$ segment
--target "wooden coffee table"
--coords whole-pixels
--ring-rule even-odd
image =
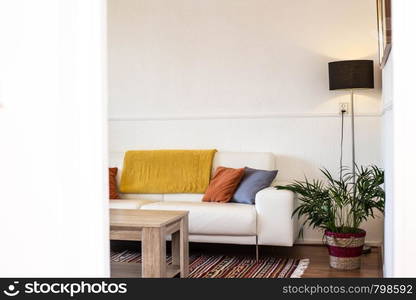
[[[156,278],[173,277],[180,273],[180,277],[187,277],[189,270],[188,224],[188,211],[182,211],[140,210],[130,209],[110,209],[110,240],[142,241],[142,264],[132,263],[127,263],[111,262],[111,277],[135,277]],[[167,266],[166,259],[166,235],[172,235],[172,264]]]

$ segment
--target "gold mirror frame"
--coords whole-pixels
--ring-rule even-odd
[[[392,47],[392,39],[391,16],[391,0],[377,0],[377,8],[378,30],[379,57],[380,68],[383,68],[387,61]]]

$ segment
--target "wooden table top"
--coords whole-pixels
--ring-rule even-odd
[[[110,226],[113,227],[139,228],[148,227],[162,227],[173,222],[177,221],[181,219],[188,214],[188,211],[179,211],[157,210],[124,209],[110,209]]]

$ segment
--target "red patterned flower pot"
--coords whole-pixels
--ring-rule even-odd
[[[326,245],[328,249],[330,260],[330,266],[337,269],[348,270],[356,269],[360,268],[361,258],[362,251],[365,239],[366,232],[360,228],[358,233],[336,233],[328,231],[325,231],[324,236]]]

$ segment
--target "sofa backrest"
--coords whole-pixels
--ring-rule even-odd
[[[264,152],[222,152],[218,151],[215,155],[213,163],[213,173],[218,166],[222,166],[234,168],[241,168],[245,166],[258,169],[268,170],[272,170],[276,168],[275,157],[272,153]],[[203,194],[122,194],[121,197],[128,199],[137,199],[161,201],[184,201],[199,202],[202,200]],[[111,152],[109,160],[109,167],[118,167],[118,172],[117,179],[119,183],[123,165],[124,153],[122,152]]]

